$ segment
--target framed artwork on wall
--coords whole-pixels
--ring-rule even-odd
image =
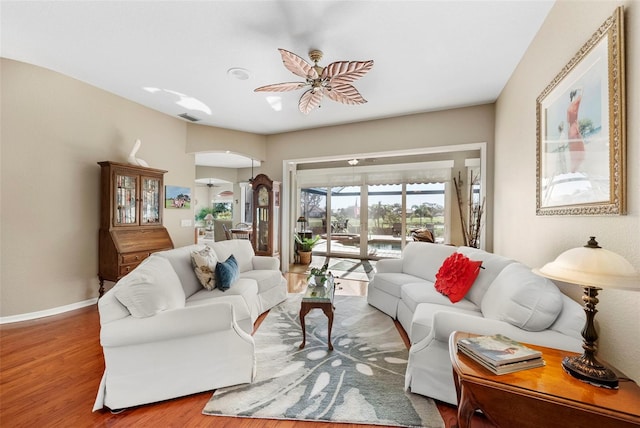
[[[165,188],[165,208],[190,209],[191,199],[191,187],[174,186],[168,185]]]
[[[537,147],[536,174],[536,215],[626,215],[626,170],[624,41],[623,8],[619,7],[612,16],[607,19],[539,96],[536,101]]]

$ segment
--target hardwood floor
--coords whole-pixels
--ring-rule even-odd
[[[113,414],[107,409],[91,412],[104,367],[102,351],[99,341],[99,316],[96,305],[63,314],[31,321],[0,325],[0,423],[1,427],[145,427],[149,426],[176,427],[199,427],[204,426],[254,428],[294,428],[305,427],[324,428],[336,425],[327,423],[205,416],[200,413],[213,392],[209,391],[189,396],[129,409],[119,414]],[[341,280],[337,294],[366,295],[366,283],[357,281]],[[455,426],[455,407],[437,403],[447,427]],[[304,274],[288,274],[290,293],[304,290]],[[372,427],[376,426],[351,424],[338,424],[343,428]],[[480,418],[478,427],[488,426]],[[264,319],[264,315],[257,321],[256,326]]]

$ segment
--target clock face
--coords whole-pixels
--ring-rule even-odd
[[[264,206],[268,205],[269,199],[268,191],[266,187],[262,187],[259,189],[258,196],[258,205],[263,206]]]

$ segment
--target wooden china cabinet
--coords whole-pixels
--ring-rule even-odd
[[[280,183],[272,180],[267,176],[263,174],[258,174],[252,182],[253,196],[253,209],[254,215],[253,220],[252,243],[256,255],[278,256],[280,248],[279,242],[280,202]]]
[[[99,265],[100,297],[104,292],[104,281],[117,281],[133,269],[154,252],[173,248],[173,243],[162,223],[163,195],[163,177],[166,171],[157,169],[107,161],[97,163],[101,166],[101,205],[99,239]]]

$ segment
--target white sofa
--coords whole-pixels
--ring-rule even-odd
[[[377,272],[368,287],[368,303],[399,321],[407,333],[412,344],[405,379],[407,390],[453,404],[457,403],[448,346],[449,336],[454,330],[486,335],[499,333],[519,341],[581,353],[581,330],[585,322],[585,315],[581,305],[562,294],[554,283],[533,273],[527,266],[507,258],[470,247],[458,247],[412,241],[407,245],[400,259],[379,260],[376,265]],[[434,289],[436,275],[445,259],[455,252],[459,252],[473,260],[482,261],[482,268],[470,289],[461,301],[454,303]]]
[[[98,301],[101,327],[100,338],[105,360],[105,370],[94,405],[94,411],[101,408],[120,409],[252,381],[255,373],[255,354],[252,334],[253,324],[259,315],[287,298],[287,283],[279,268],[279,259],[271,257],[256,256],[248,240],[229,240],[210,244],[218,261],[224,262],[232,253],[238,263],[239,277],[226,292],[219,289],[207,290],[200,283],[191,264],[191,252],[205,247],[201,245],[193,245],[153,254],[120,281]]]

